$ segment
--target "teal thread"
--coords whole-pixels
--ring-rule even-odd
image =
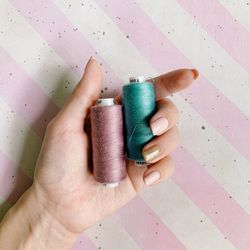
[[[142,150],[145,145],[153,138],[153,135],[149,125],[150,120],[155,111],[155,96],[154,87],[152,83],[146,82],[140,83],[129,83],[123,87],[123,103],[124,111],[126,147],[127,155],[128,158],[135,161],[144,161],[142,154]]]

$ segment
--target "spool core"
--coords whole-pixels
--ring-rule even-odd
[[[96,105],[99,106],[113,106],[114,104],[114,98],[99,98],[97,101]]]

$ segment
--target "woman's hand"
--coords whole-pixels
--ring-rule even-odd
[[[83,128],[88,117],[89,109],[99,97],[101,88],[102,74],[99,64],[92,57],[87,64],[84,74],[78,85],[60,112],[50,123],[47,129],[40,154],[37,162],[33,185],[24,197],[20,202],[28,203],[31,199],[35,210],[39,206],[37,210],[46,213],[47,217],[54,220],[53,225],[58,228],[58,232],[68,232],[71,236],[80,233],[98,221],[112,213],[121,207],[134,197],[139,191],[147,186],[160,182],[168,178],[173,173],[174,165],[169,155],[177,146],[179,139],[179,134],[176,125],[179,114],[175,105],[168,99],[163,97],[187,88],[198,75],[197,70],[182,69],[154,78],[158,112],[152,117],[150,124],[152,130],[156,137],[144,147],[143,154],[146,161],[152,165],[148,167],[135,167],[133,162],[127,161],[127,176],[118,187],[111,189],[103,186],[95,181],[91,172],[91,160],[89,156],[90,144],[90,138]],[[39,214],[33,211],[35,217],[39,218]]]

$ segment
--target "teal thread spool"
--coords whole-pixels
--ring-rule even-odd
[[[146,163],[142,155],[142,150],[145,145],[154,137],[150,128],[149,124],[150,120],[153,115],[155,111],[155,96],[154,87],[152,82],[147,82],[144,77],[130,77],[130,83],[125,85],[122,90],[123,100],[124,114],[125,124],[126,144],[127,158],[135,161],[138,166]]]

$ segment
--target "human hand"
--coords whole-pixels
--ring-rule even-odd
[[[175,105],[169,100],[164,97],[187,87],[198,75],[198,71],[185,69],[172,72],[154,79],[158,112],[151,118],[151,128],[156,137],[146,145],[143,151],[143,155],[149,163],[153,163],[149,168],[145,167],[135,167],[133,162],[127,161],[127,169],[128,175],[126,179],[122,181],[118,187],[113,189],[108,188],[96,182],[90,170],[91,159],[89,157],[89,136],[83,129],[89,110],[90,106],[94,104],[100,94],[101,87],[102,75],[100,67],[94,59],[90,59],[86,67],[83,77],[69,99],[60,112],[50,123],[48,127],[39,158],[37,162],[34,183],[34,190],[38,193],[37,196],[41,197],[41,201],[54,217],[70,231],[77,233],[81,232],[99,220],[112,213],[130,200],[143,188],[147,185],[151,185],[154,179],[157,183],[166,179],[172,174],[174,167],[173,163],[169,155],[171,151],[175,149],[179,140],[178,130],[176,126],[178,119],[178,111]],[[156,155],[158,151],[160,155]]]
[[[98,221],[116,211],[134,197],[141,189],[169,178],[173,172],[174,166],[169,154],[176,148],[179,140],[179,134],[176,125],[179,114],[176,107],[166,96],[179,91],[189,86],[199,73],[195,70],[183,69],[177,70],[155,78],[154,82],[156,97],[157,112],[150,121],[150,125],[155,138],[146,145],[143,150],[144,159],[151,164],[147,167],[135,167],[133,161],[127,161],[127,177],[115,188],[108,188],[95,181],[91,172],[90,145],[90,136],[84,129],[88,117],[89,109],[99,97],[101,88],[102,77],[101,68],[95,59],[91,58],[87,63],[83,77],[62,109],[54,119],[48,125],[40,154],[37,161],[34,180],[29,192],[34,204],[39,204],[40,210],[44,210],[49,217],[56,221],[56,225],[63,228],[64,232],[77,235]]]

